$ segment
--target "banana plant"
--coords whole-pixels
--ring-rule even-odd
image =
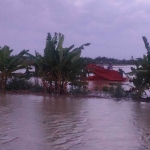
[[[2,47],[4,48],[0,48],[0,88],[3,93],[5,90],[7,81],[9,77],[11,77],[14,72],[20,69],[22,69],[26,67],[24,64],[24,57],[27,53],[28,55],[28,50],[22,50],[19,54],[15,55],[11,55],[11,53],[14,51],[7,46]]]
[[[88,46],[91,44],[89,43],[84,44],[77,48],[74,48],[74,45],[69,46],[71,47],[64,48],[63,45],[64,39],[64,35],[60,33],[55,33],[53,37],[52,37],[50,33],[48,33],[46,41],[46,46],[44,50],[43,62],[42,67],[43,67],[44,79],[49,85],[49,88],[59,94],[67,91],[65,91],[68,81],[69,82],[71,82],[73,76],[75,78],[79,73],[81,69],[82,64],[81,61],[79,61],[81,53],[81,52],[84,48],[84,46]],[[52,90],[49,91],[52,92]]]
[[[76,79],[75,78],[81,74],[81,69],[82,71],[83,67],[82,65],[84,63],[80,61],[81,52],[84,48],[84,46],[88,46],[91,44],[89,43],[84,44],[77,48],[74,48],[74,45],[72,45],[68,48],[63,48],[64,36],[63,34],[59,33],[58,44],[56,50],[58,54],[59,58],[59,62],[56,66],[55,68],[56,74],[58,78],[58,92],[59,94],[61,90],[64,90],[65,93],[67,91],[65,91],[68,82],[74,82],[72,81]],[[82,69],[81,67],[82,66]],[[64,88],[61,88],[62,87]]]
[[[141,63],[139,64],[135,59],[135,62],[136,68],[131,68],[132,72],[129,73],[129,75],[134,75],[133,81],[132,79],[133,84],[138,92],[137,93],[138,96],[141,96],[142,93],[146,91],[144,90],[149,90],[150,88],[150,48],[147,38],[143,36],[142,38],[145,45],[145,47],[147,50],[147,55],[143,55],[143,58]]]

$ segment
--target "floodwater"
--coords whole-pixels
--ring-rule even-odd
[[[150,103],[136,103],[136,102],[121,100],[123,101],[118,101],[110,99],[88,98],[66,97],[49,97],[29,95],[13,95],[8,94],[0,96],[0,150],[145,150],[149,148],[150,140]]]

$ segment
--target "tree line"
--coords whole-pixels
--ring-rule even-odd
[[[134,65],[135,61],[135,60],[139,63],[140,63],[142,62],[142,58],[136,58],[134,59],[132,55],[130,60],[129,58],[128,60],[126,59],[121,59],[123,60],[119,59],[105,57],[99,56],[93,59],[89,57],[84,58],[87,59],[88,62],[96,64],[101,64],[99,63],[107,64],[112,63],[114,65]]]

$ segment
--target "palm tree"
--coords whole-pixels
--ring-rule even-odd
[[[6,85],[7,81],[8,78],[11,77],[14,72],[20,69],[22,69],[26,67],[23,63],[24,61],[24,57],[28,52],[28,50],[22,50],[19,54],[15,55],[11,55],[11,53],[14,51],[7,46],[2,47],[4,48],[0,48],[0,88],[3,93],[5,90]]]

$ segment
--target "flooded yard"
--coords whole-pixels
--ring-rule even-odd
[[[149,148],[150,134],[150,103],[138,103],[124,100],[120,101],[116,101],[111,99],[89,98],[61,97],[51,97],[28,95],[13,95],[8,94],[0,96],[0,150],[70,150],[144,150]]]

